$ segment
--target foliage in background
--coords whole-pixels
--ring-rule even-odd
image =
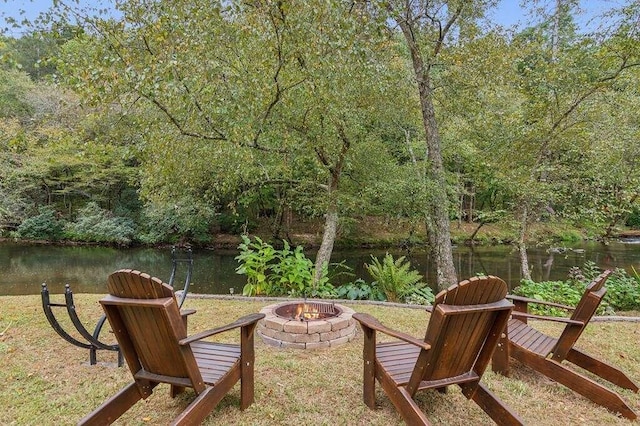
[[[78,217],[74,222],[68,223],[65,227],[65,235],[71,240],[107,243],[114,243],[124,245],[130,244],[135,233],[135,225],[130,219],[114,216],[108,211],[101,208],[96,203],[90,202],[78,212]]]
[[[185,240],[200,243],[210,242],[212,234],[211,230],[216,219],[216,213],[213,207],[187,199],[179,200],[174,199],[171,203],[149,203],[143,211],[143,232],[140,236],[140,241],[151,244],[166,242],[176,243]]]
[[[573,281],[554,281],[536,282],[528,280],[523,280],[518,287],[513,290],[513,294],[534,299],[557,303],[573,307],[578,303],[581,298],[585,288],[584,283]],[[530,304],[529,308],[531,313],[540,315],[555,316],[567,316],[567,311],[557,308],[534,304]],[[604,312],[602,304],[599,309],[600,313]]]
[[[267,214],[279,219],[286,206],[304,219],[323,217],[331,201],[336,200],[342,239],[365,214],[392,220],[397,216],[423,225],[431,188],[423,186],[430,150],[425,150],[417,98],[404,43],[367,20],[372,9],[345,8],[345,2],[262,3],[218,2],[194,15],[195,1],[157,1],[144,6],[134,0],[119,2],[120,16],[97,17],[79,1],[75,12],[59,5],[40,28],[24,28],[19,38],[0,36],[0,217],[0,230],[13,232],[25,220],[39,215],[38,206],[49,205],[67,222],[89,201],[137,222],[137,241],[155,243],[188,240],[207,242],[217,213],[220,227],[238,234]],[[633,33],[640,7],[636,1],[603,20],[597,35],[575,31],[580,16],[574,1],[561,10],[548,7],[530,27],[508,31],[475,26],[485,10],[472,14],[439,55],[439,72],[434,75],[434,100],[440,126],[451,216],[483,223],[483,213],[505,212],[498,220],[502,227],[526,228],[528,222],[572,220],[581,230],[591,224],[594,235],[614,231],[617,224],[637,225],[640,179],[637,109],[640,103],[638,88],[638,37]],[[329,174],[342,170],[338,193],[327,197]],[[64,25],[66,12],[89,19],[74,26]],[[128,203],[128,213],[121,212],[124,192],[140,197]],[[489,3],[461,2],[464,13]],[[176,198],[185,205],[177,213],[170,210]],[[193,204],[207,205],[210,211],[188,208]],[[246,215],[240,211],[241,198],[246,198]],[[513,152],[521,161],[513,164]]]
[[[57,241],[63,237],[63,222],[56,217],[56,213],[53,208],[49,206],[39,208],[39,215],[28,218],[20,224],[17,230],[17,234],[20,238],[38,240],[44,240]]]
[[[423,295],[427,290],[426,284],[422,281],[422,277],[416,270],[412,269],[410,264],[406,257],[402,256],[394,260],[392,255],[388,253],[383,258],[382,262],[372,255],[370,264],[365,264],[365,268],[374,280],[373,284],[385,294],[387,300],[391,302],[405,302],[408,297],[418,290],[422,290]]]
[[[582,268],[576,267],[572,268],[566,281],[551,281],[538,283],[530,281],[524,281],[513,290],[514,294],[531,298],[558,303],[573,307],[579,302],[587,285],[602,272],[592,261],[586,261]],[[612,314],[618,311],[627,311],[640,310],[640,276],[634,270],[634,275],[630,276],[624,269],[616,268],[605,283],[607,291],[602,303],[598,310],[598,314]],[[563,310],[535,304],[531,306],[532,312],[541,315],[566,316],[567,312]]]

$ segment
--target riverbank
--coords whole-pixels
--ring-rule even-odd
[[[391,220],[378,217],[368,217],[340,227],[335,243],[335,249],[403,247],[427,247],[427,239],[424,224],[403,219]],[[472,223],[453,221],[450,226],[452,243],[458,245],[508,245],[518,240],[518,230],[509,224],[498,223],[481,225],[477,223]],[[547,244],[563,244],[594,240],[600,238],[593,230],[577,228],[564,223],[552,222],[539,222],[532,225],[527,235],[527,243],[532,245]],[[286,238],[294,245],[300,245],[306,248],[317,248],[321,244],[323,232],[323,221],[304,220],[293,223],[287,232],[281,232],[280,239]],[[239,235],[220,233],[213,235],[213,241],[209,244],[212,248],[225,249],[236,248],[241,240]],[[262,220],[249,232],[267,241],[275,239],[268,220]],[[624,230],[630,236],[634,231]]]
[[[3,308],[0,312],[0,379],[5,385],[0,390],[0,424],[73,424],[132,380],[127,368],[114,368],[115,354],[99,352],[100,365],[88,366],[88,351],[65,343],[48,325],[41,308],[39,296],[0,296]],[[359,329],[353,342],[333,348],[307,351],[270,347],[256,337],[255,403],[243,412],[238,409],[239,387],[233,388],[204,424],[287,425],[291,424],[402,425],[401,419],[382,390],[377,392],[377,410],[370,410],[362,402],[362,335]],[[488,371],[482,379],[485,384],[529,424],[540,424],[541,418],[549,426],[598,425],[628,425],[629,421],[621,418],[529,369],[516,364],[511,378],[505,378]],[[640,381],[640,346],[636,344],[640,329],[640,323],[624,322],[591,323],[579,340],[581,349],[624,370],[636,382]],[[491,424],[490,419],[474,404],[466,399],[456,387],[447,393],[425,392],[418,397],[418,403],[433,423],[450,425]],[[189,335],[235,320],[242,315],[258,311],[272,302],[255,300],[188,299],[184,307],[198,310],[189,319]],[[148,399],[137,404],[120,420],[124,424],[166,424],[192,400],[193,392],[186,392],[182,398],[170,399],[168,387],[163,386]],[[384,323],[414,336],[422,336],[428,319],[422,309],[347,303],[354,310],[374,315]],[[83,295],[77,298],[76,307],[83,321],[90,325],[95,324],[102,312],[98,303],[101,295]],[[620,394],[636,411],[640,411],[640,395],[608,385]],[[555,325],[547,324],[540,329],[551,334],[558,330]],[[228,332],[225,337],[233,339],[237,336]]]
[[[402,219],[386,219],[379,217],[368,217],[340,225],[333,249],[339,250],[361,248],[426,248],[427,242],[424,224]],[[307,219],[294,221],[286,228],[282,228],[278,235],[274,236],[273,225],[269,218],[261,218],[249,229],[248,234],[276,243],[286,238],[293,246],[299,245],[309,249],[316,249],[321,245],[323,233],[323,223],[321,219],[313,220]],[[517,241],[517,229],[509,224],[499,223],[480,225],[481,224],[453,221],[450,228],[452,243],[456,245],[472,245],[476,246],[497,245],[509,245]],[[595,230],[584,228],[577,228],[568,224],[556,222],[540,222],[531,225],[526,241],[530,246],[539,245],[563,245],[585,241],[598,240],[601,236]],[[192,242],[181,241],[174,243],[164,243],[151,245],[133,244],[133,247],[146,247],[165,248],[174,245],[207,249],[236,250],[241,241],[241,235],[222,232],[214,232],[209,242],[199,244]],[[24,244],[78,246],[96,246],[104,244],[86,242],[70,241],[20,240],[5,237],[0,238],[0,242],[17,242]],[[617,238],[640,238],[640,230],[621,229],[612,237]]]

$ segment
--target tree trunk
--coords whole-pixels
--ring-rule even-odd
[[[323,236],[321,245],[317,253],[315,262],[314,289],[322,276],[322,271],[325,264],[329,264],[335,240],[337,234],[338,216],[337,207],[335,202],[332,202],[326,213]]]
[[[430,181],[431,196],[426,211],[428,216],[427,225],[430,250],[434,257],[436,270],[437,289],[444,289],[454,284],[458,281],[453,259],[450,233],[449,202],[446,190],[446,180],[440,144],[441,143],[433,104],[431,83],[429,70],[424,63],[416,41],[413,37],[414,31],[407,21],[400,21],[399,24],[405,36],[411,55],[419,92],[422,115],[426,138],[426,143],[429,165],[428,177]]]
[[[316,257],[315,266],[315,271],[313,281],[313,286],[315,289],[322,275],[323,266],[329,263],[337,233],[338,219],[338,193],[339,185],[344,164],[346,160],[346,156],[350,147],[350,142],[344,129],[340,124],[337,128],[342,145],[338,156],[333,164],[329,160],[327,154],[321,149],[316,149],[316,153],[319,160],[330,171],[330,178],[328,188],[328,204],[322,242]]]
[[[522,279],[527,280],[531,280],[531,275],[529,266],[528,261],[528,257],[525,239],[528,226],[528,210],[526,205],[523,206],[520,228],[518,243],[518,248],[520,256],[521,266],[521,273]]]

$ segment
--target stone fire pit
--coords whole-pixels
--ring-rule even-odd
[[[265,343],[277,347],[307,349],[334,347],[349,342],[355,337],[356,325],[352,316],[355,311],[347,307],[337,304],[321,302],[311,302],[299,301],[270,305],[260,310],[266,317],[258,322],[257,333]]]

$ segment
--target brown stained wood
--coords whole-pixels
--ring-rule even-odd
[[[107,425],[111,424],[143,397],[137,384],[133,383],[123,389],[104,403],[93,412],[86,416],[78,422],[78,425]]]
[[[188,387],[193,389],[198,395],[177,419],[175,424],[200,424],[236,382],[241,381],[241,409],[246,409],[254,400],[254,367],[255,361],[253,333],[258,321],[263,318],[264,314],[254,314],[243,317],[233,323],[204,332],[187,338],[186,314],[180,312],[176,299],[171,288],[160,280],[135,270],[121,270],[110,275],[108,282],[109,295],[100,301],[113,330],[124,357],[135,381],[118,394],[110,399],[85,418],[88,424],[111,424],[138,400],[149,396],[158,382],[171,384],[171,395],[175,396]],[[206,342],[200,339],[235,329],[240,329],[240,344],[225,344]]]
[[[638,392],[639,388],[637,384],[630,380],[629,377],[620,370],[602,361],[596,359],[574,348],[568,353],[567,361],[579,366],[584,369],[591,372],[616,385],[623,388],[628,389],[634,392]]]
[[[605,271],[588,285],[581,299],[575,308],[569,308],[573,312],[569,320],[565,322],[565,327],[558,338],[547,335],[535,329],[526,323],[526,317],[519,316],[509,320],[505,336],[501,342],[502,348],[494,355],[493,370],[507,376],[509,371],[509,357],[513,358],[571,389],[596,403],[629,419],[636,419],[637,415],[618,394],[564,365],[565,361],[576,365],[618,386],[638,392],[638,387],[623,371],[572,348],[592,318],[606,293],[605,281],[612,271]],[[523,298],[513,298],[519,305],[520,312],[526,312],[526,308],[529,303],[536,303],[566,308],[561,305]],[[548,317],[536,317],[541,320],[555,320]],[[536,316],[527,314],[530,318]]]
[[[423,342],[382,325],[374,318],[366,314],[354,314],[353,318],[360,322],[364,333],[364,345],[363,349],[364,369],[363,389],[365,405],[375,408],[375,380],[380,383],[386,394],[406,423],[420,425],[429,424],[426,417],[413,398],[416,392],[428,389],[444,390],[447,386],[456,384],[461,387],[465,396],[475,401],[496,423],[505,425],[522,424],[521,420],[493,394],[481,386],[480,380],[491,358],[509,318],[513,305],[506,300],[507,288],[505,282],[496,277],[474,277],[439,293],[436,297]],[[400,340],[376,344],[376,332],[383,333]]]
[[[364,336],[363,353],[363,399],[366,405],[371,409],[375,409],[375,403],[376,357],[376,331],[364,325],[362,327]],[[388,345],[382,346],[383,350],[392,350],[395,348],[387,347]]]

